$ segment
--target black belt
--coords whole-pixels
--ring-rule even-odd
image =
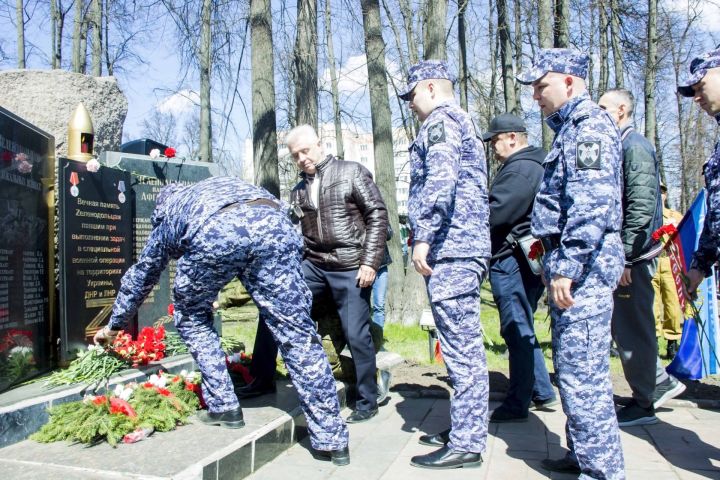
[[[217,212],[220,213],[230,210],[237,207],[241,205],[254,206],[269,206],[275,209],[275,210],[279,210],[279,205],[275,202],[269,199],[264,198],[260,198],[242,202],[235,202],[224,207]]]
[[[542,243],[543,248],[546,253],[551,251],[560,247],[561,243],[560,239],[561,239],[560,235],[554,235],[540,238],[540,242]]]

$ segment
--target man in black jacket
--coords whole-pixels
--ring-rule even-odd
[[[621,234],[625,255],[625,268],[614,295],[614,309],[612,319],[612,336],[617,346],[626,379],[633,392],[633,400],[617,412],[619,427],[658,423],[654,409],[669,399],[681,394],[685,386],[666,373],[659,359],[656,339],[653,307],[654,297],[652,281],[657,265],[657,257],[661,249],[660,243],[652,239],[652,233],[662,225],[662,203],[660,189],[659,168],[654,146],[632,127],[634,104],[633,93],[623,89],[616,89],[607,91],[597,103],[612,116],[620,129],[623,149],[623,221]],[[655,399],[656,385],[658,395]]]
[[[496,175],[489,192],[490,212],[491,257],[490,280],[494,299],[500,314],[501,334],[507,344],[509,356],[510,381],[506,400],[490,415],[490,423],[527,421],[529,407],[532,400],[537,408],[545,408],[558,403],[545,364],[543,352],[535,336],[533,315],[544,289],[540,276],[533,273],[523,252],[517,241],[530,235],[530,217],[535,197],[543,175],[544,150],[528,145],[525,123],[518,116],[507,113],[496,117],[491,121],[490,130],[483,135],[483,140],[491,142],[495,156],[502,165]]]
[[[377,414],[377,395],[375,351],[370,331],[370,305],[371,287],[384,258],[388,219],[384,201],[369,171],[359,163],[340,160],[331,155],[325,156],[321,141],[310,125],[301,125],[288,132],[285,141],[303,178],[291,192],[291,201],[294,215],[300,223],[305,246],[303,268],[305,279],[314,297],[328,291],[333,298],[355,365],[358,398],[355,411],[346,419],[349,424],[368,420]],[[255,382],[237,392],[240,398],[248,398],[274,389],[273,377],[277,353],[268,342],[266,329],[260,324],[255,346],[263,360],[254,355],[252,373],[256,378]]]

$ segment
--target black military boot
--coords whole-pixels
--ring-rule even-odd
[[[241,407],[234,408],[236,409],[218,413],[214,413],[207,411],[201,411],[196,414],[199,421],[207,425],[219,425],[228,428],[241,428],[245,426],[245,424]]]

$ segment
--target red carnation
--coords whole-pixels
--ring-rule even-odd
[[[531,246],[527,256],[531,260],[536,260],[540,258],[544,253],[544,249],[541,242],[537,239]]]
[[[100,396],[97,396],[92,399],[92,403],[96,405],[101,405],[107,403],[107,399],[106,396],[102,395],[98,395]]]
[[[172,396],[172,394],[168,389],[161,387],[157,387],[156,390],[159,394],[164,396],[168,397]]]
[[[169,316],[173,316],[175,310],[174,303],[172,303],[168,305],[168,307],[167,312]]]
[[[164,152],[164,154],[167,158],[171,158],[175,157],[176,153],[176,151],[175,149],[171,147],[167,147]]]

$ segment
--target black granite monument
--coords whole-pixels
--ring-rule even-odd
[[[60,240],[61,358],[71,359],[77,349],[87,348],[97,330],[107,323],[123,275],[132,263],[132,228],[131,205],[127,190],[130,183],[130,173],[119,170],[103,167],[96,173],[87,171],[85,162],[62,159],[58,161]],[[136,325],[129,325],[129,331],[136,332]]]
[[[50,240],[49,227],[52,223],[51,211],[48,207],[48,185],[51,185],[52,165],[54,157],[54,138],[4,109],[0,107],[0,392],[39,373],[50,370],[52,358],[52,327],[50,311],[50,276],[51,266],[49,248]]]

